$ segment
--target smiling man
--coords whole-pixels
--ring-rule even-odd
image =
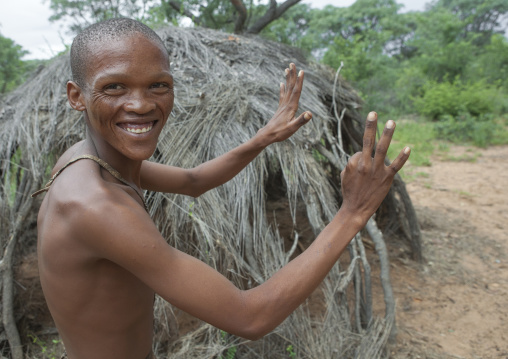
[[[286,71],[286,84],[281,84],[279,106],[273,117],[252,139],[218,158],[189,170],[147,162],[156,148],[159,135],[173,107],[173,84],[167,52],[160,38],[144,24],[128,19],[113,19],[89,27],[76,37],[71,48],[72,81],[67,84],[68,101],[73,108],[83,112],[87,127],[86,139],[76,144],[64,153],[55,166],[52,179],[42,191],[47,191],[38,215],[38,252],[40,277],[45,297],[70,359],[139,359],[152,357],[153,305],[155,293],[179,308],[232,334],[255,340],[270,332],[307,298],[327,274],[349,242],[376,210],[389,189],[394,175],[409,157],[409,148],[404,149],[390,166],[385,166],[384,157],[396,125],[389,120],[372,159],[378,116],[372,112],[367,119],[363,151],[353,156],[342,175],[344,202],[335,217],[307,250],[258,287],[242,292],[208,265],[168,245],[149,216],[143,198],[142,189],[197,196],[231,179],[271,143],[287,139],[312,117],[307,111],[295,118],[304,77],[292,63]]]

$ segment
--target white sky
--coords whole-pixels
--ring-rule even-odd
[[[50,58],[65,48],[64,44],[70,44],[73,38],[66,33],[66,28],[62,27],[59,22],[52,23],[47,19],[52,15],[49,5],[49,0],[0,0],[0,33],[4,36],[10,38],[30,52],[24,59],[43,59]],[[305,0],[304,2],[319,8],[329,4],[339,7],[344,7],[352,4],[355,0]],[[397,0],[405,6],[401,11],[423,10],[426,1],[420,0]]]

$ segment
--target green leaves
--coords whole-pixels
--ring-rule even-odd
[[[423,12],[399,13],[400,5],[391,0],[358,0],[348,8],[327,7],[321,10],[313,10],[307,14],[305,30],[300,30],[303,39],[308,38],[313,41],[300,40],[300,44],[310,44],[308,52],[321,57],[322,62],[336,69],[343,62],[342,76],[354,85],[364,98],[366,111],[374,108],[380,112],[403,113],[419,113],[430,118],[437,118],[445,114],[457,116],[464,111],[472,116],[488,113],[506,113],[508,100],[508,40],[497,32],[502,30],[501,25],[508,15],[508,3],[497,0],[439,0],[433,3]]]
[[[65,20],[70,23],[69,28],[72,33],[78,33],[84,28],[94,23],[110,18],[123,16],[133,18],[143,22],[152,27],[170,23],[176,25],[190,22],[195,25],[229,32],[242,33],[258,33],[271,22],[279,18],[289,9],[301,0],[272,1],[267,5],[260,1],[202,0],[191,0],[187,1],[179,0],[111,0],[107,1],[99,0],[49,0],[51,8],[54,14],[50,17],[51,21]]]
[[[128,17],[137,19],[141,21],[145,20],[150,8],[159,3],[154,0],[112,0],[108,1],[98,0],[49,0],[50,7],[54,14],[48,20],[55,21],[65,20],[70,23],[69,28],[70,32],[75,34],[79,33],[82,29],[94,23],[111,18],[118,17]]]
[[[0,94],[5,93],[19,84],[25,71],[25,65],[21,58],[29,51],[24,50],[12,40],[3,36],[0,33]]]
[[[424,87],[422,96],[415,99],[415,108],[421,114],[433,120],[438,120],[446,116],[456,117],[463,113],[477,117],[486,114],[490,114],[496,112],[495,104],[499,101],[499,91],[494,87],[482,81],[464,84],[458,79],[452,83],[446,81],[440,83],[433,81],[429,81]]]

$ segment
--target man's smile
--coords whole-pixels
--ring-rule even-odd
[[[135,123],[123,123],[117,124],[117,126],[128,132],[132,133],[139,134],[145,133],[151,131],[154,125],[157,121],[151,121],[153,122],[141,123],[143,124]]]

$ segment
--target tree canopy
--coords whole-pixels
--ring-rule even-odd
[[[343,8],[327,6],[322,9],[311,9],[302,3],[294,7],[262,31],[260,35],[299,47],[322,62],[336,69],[344,62],[341,75],[354,84],[366,101],[366,110],[374,108],[382,112],[417,113],[436,119],[446,115],[465,113],[475,116],[486,111],[496,114],[506,113],[508,106],[508,88],[507,84],[508,60],[507,54],[508,44],[505,34],[508,17],[508,2],[495,0],[438,0],[428,4],[425,11],[401,13],[401,5],[394,0],[357,0],[353,5]],[[458,112],[441,111],[428,95],[440,84],[460,89],[460,98],[468,98],[468,103],[457,104]],[[491,102],[490,97],[495,97],[494,104],[486,104]]]
[[[70,29],[72,33],[77,33],[83,28],[93,23],[113,17],[125,16],[138,19],[152,25],[168,23],[178,24],[183,19],[187,19],[198,26],[238,33],[258,33],[270,23],[283,15],[287,10],[302,0],[290,0],[280,1],[270,0],[268,4],[264,4],[259,1],[255,4],[252,0],[246,4],[241,0],[163,0],[159,1],[149,0],[114,0],[105,2],[101,0],[50,0],[50,6],[54,13],[49,20],[56,21],[65,19],[71,21]]]
[[[20,84],[21,77],[25,70],[24,62],[20,59],[29,52],[23,50],[21,46],[15,43],[12,39],[5,37],[0,34],[0,93],[2,94]]]

